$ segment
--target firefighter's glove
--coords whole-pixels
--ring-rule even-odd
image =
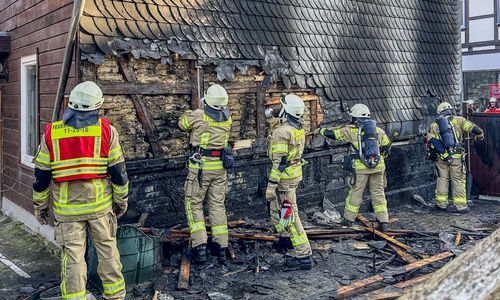
[[[277,200],[277,196],[276,191],[277,185],[278,184],[269,182],[267,186],[267,188],[265,194],[266,199],[270,202]]]
[[[448,153],[446,152],[442,154],[440,154],[440,158],[444,161],[449,163],[447,164],[452,164],[453,160],[452,156]]]
[[[50,216],[48,208],[47,209],[41,210],[35,210],[34,213],[35,217],[40,224],[43,225],[47,225],[48,223],[48,222],[47,218]]]
[[[126,201],[125,203],[117,204],[116,203],[116,208],[115,212],[117,219],[123,216],[126,212],[128,207],[128,203]]]
[[[484,133],[480,133],[482,134],[475,135],[474,138],[475,141],[480,141],[484,140]]]
[[[313,131],[313,135],[317,135],[321,133],[320,132],[321,128],[317,128]]]
[[[292,204],[288,199],[284,199],[282,203],[281,208],[281,212],[279,224],[284,228],[287,228],[294,220],[294,215],[292,209]]]

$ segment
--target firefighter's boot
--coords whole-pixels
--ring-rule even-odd
[[[213,255],[216,256],[219,262],[219,263],[224,264],[226,261],[226,255],[227,247],[221,247],[218,243],[214,243],[213,251]]]
[[[308,270],[312,268],[312,261],[310,256],[306,256],[308,257],[299,258],[295,257],[290,259],[287,259],[285,263],[286,266],[292,268],[300,268],[304,270]]]
[[[342,218],[341,223],[342,227],[343,226],[351,227],[353,222],[344,218]]]
[[[203,244],[192,248],[189,248],[186,252],[186,256],[193,262],[197,264],[202,264],[206,262],[206,246],[207,245]]]
[[[387,230],[387,223],[383,222],[380,222],[378,225],[377,230],[379,230],[381,232],[386,232]]]

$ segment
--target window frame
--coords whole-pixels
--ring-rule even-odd
[[[461,3],[462,15],[462,19],[461,30],[463,30],[467,29],[466,23],[467,9],[467,0],[462,0]],[[496,0],[498,1],[500,0]]]
[[[39,120],[38,111],[38,59],[36,54],[21,57],[20,68],[20,105],[21,145],[21,162],[22,164],[32,168],[35,166],[33,162],[34,154],[33,156],[27,153],[28,115],[28,96],[26,92],[27,90],[27,67],[35,66],[35,75],[36,73],[35,82],[34,117],[34,129],[35,145],[38,145],[38,124]]]

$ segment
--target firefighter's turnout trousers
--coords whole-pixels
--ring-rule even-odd
[[[373,209],[379,222],[388,222],[388,216],[387,203],[384,190],[386,186],[385,173],[385,167],[382,168],[378,167],[378,168],[367,170],[360,174],[357,171],[355,183],[351,184],[351,178],[348,179],[350,189],[346,200],[344,214],[344,218],[351,221],[355,220],[362,202],[363,192],[368,182]],[[364,173],[372,170],[373,173]]]
[[[97,271],[103,282],[104,295],[106,299],[119,300],[124,299],[126,293],[124,279],[121,272],[122,266],[120,260],[120,255],[117,248],[116,243],[117,219],[111,211],[109,213],[96,219],[68,222],[59,222],[55,224],[55,230],[56,240],[58,244],[62,249],[61,257],[62,263],[62,278],[61,289],[67,299],[86,299],[87,266],[84,258],[86,245],[87,229],[95,246],[99,263]]]
[[[269,181],[278,183],[278,199],[270,202],[270,219],[272,224],[278,233],[286,231],[290,234],[291,241],[296,253],[296,257],[299,258],[310,256],[312,252],[307,236],[302,226],[298,211],[296,192],[297,187],[302,179],[302,165],[306,162],[301,159],[303,153],[305,142],[305,133],[303,128],[298,128],[287,121],[284,121],[281,126],[277,128],[273,131],[269,145],[269,154],[272,164]],[[279,223],[281,210],[281,204],[284,199],[288,199],[292,204],[292,212],[294,216],[294,220],[287,228],[283,228]]]
[[[231,116],[225,121],[217,121],[210,116],[210,108],[206,106],[206,110],[200,108],[193,111],[186,111],[180,118],[178,124],[182,131],[190,131],[190,143],[192,147],[188,164],[189,171],[184,185],[185,199],[185,208],[190,231],[192,248],[207,243],[207,235],[204,216],[203,203],[206,196],[211,227],[212,241],[219,244],[223,248],[228,247],[228,231],[226,211],[224,202],[228,190],[227,181],[227,172],[221,159],[221,153],[228,144],[232,121]],[[195,160],[190,156],[196,153],[201,155]]]
[[[465,166],[461,160],[461,155],[454,154],[452,165],[440,158],[435,162],[437,179],[435,194],[437,206],[443,209],[447,208],[448,202],[449,183],[451,179],[452,187],[452,196],[453,202],[457,210],[463,210],[467,208]]]
[[[312,255],[312,250],[305,231],[303,227],[299,216],[297,203],[296,190],[301,179],[301,176],[299,181],[297,178],[288,180],[282,179],[278,186],[278,199],[270,203],[271,224],[275,227],[278,233],[285,231],[288,231],[291,237],[291,241],[298,258],[306,257]],[[294,222],[291,223],[288,228],[283,228],[279,225],[281,206],[281,201],[284,199],[288,199],[292,204],[292,209],[294,216]]]
[[[207,196],[207,202],[211,227],[212,241],[217,243],[223,248],[228,246],[228,232],[226,211],[224,203],[228,188],[227,183],[227,173],[224,168],[215,170],[202,170],[203,174],[201,188],[198,179],[198,169],[190,168],[185,184],[185,206],[193,247],[207,243],[207,235],[204,218],[203,203],[206,194]]]

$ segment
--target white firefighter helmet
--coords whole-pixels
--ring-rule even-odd
[[[296,95],[291,94],[284,96],[280,101],[281,105],[282,105],[285,112],[296,118],[300,118],[303,116],[305,107],[303,100],[298,96]]]
[[[437,115],[443,114],[441,113],[446,110],[450,110],[450,113],[453,108],[452,105],[447,102],[443,102],[439,104],[437,108]]]
[[[222,110],[225,109],[228,103],[228,95],[225,89],[221,86],[217,84],[214,84],[207,89],[204,95],[204,99],[207,104],[208,105],[214,109],[218,110]]]
[[[489,103],[495,103],[496,104],[498,102],[496,98],[495,97],[491,97],[489,100]]]
[[[358,118],[370,118],[370,111],[368,107],[366,105],[357,103],[359,104],[355,104],[352,108],[349,109],[348,114],[353,117]]]
[[[100,108],[104,101],[102,91],[100,87],[95,83],[91,81],[85,81],[85,82],[78,84],[70,93],[68,106],[73,109],[77,111],[91,111]]]

